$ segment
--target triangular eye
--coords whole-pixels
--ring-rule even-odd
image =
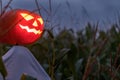
[[[42,24],[43,24],[43,19],[41,18],[36,19]]]
[[[26,20],[28,21],[29,20],[33,19],[34,17],[30,15],[25,13],[21,13],[20,15]]]

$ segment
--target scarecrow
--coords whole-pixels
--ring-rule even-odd
[[[0,18],[0,42],[2,43],[14,45],[6,54],[2,56],[3,61],[7,70],[8,74],[6,78],[6,80],[20,80],[20,77],[24,74],[26,74],[35,78],[34,80],[50,80],[49,76],[47,74],[42,67],[37,61],[29,50],[25,47],[23,46],[26,45],[31,44],[38,40],[41,36],[44,28],[44,23],[42,18],[36,13],[31,12],[27,10],[15,9],[16,10],[11,10],[3,14]],[[2,78],[0,75],[0,80],[2,80]]]

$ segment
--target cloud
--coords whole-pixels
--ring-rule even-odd
[[[84,23],[86,21],[95,21],[103,19],[107,21],[108,17],[110,19],[112,19],[116,16],[114,16],[120,8],[120,0],[51,0],[52,2],[52,7],[53,11],[57,8],[60,3],[61,5],[59,9],[57,9],[57,13],[56,16],[61,18],[58,19],[63,19],[63,22],[66,23],[71,22],[67,20],[70,20],[71,13],[73,15],[71,16],[75,16],[74,17],[77,21],[79,17],[80,19],[78,20],[82,20],[79,22]],[[10,5],[14,8],[19,8],[33,10],[37,8],[35,2],[35,0],[13,0],[12,4]],[[44,5],[42,6],[45,7],[49,12],[49,1],[47,0],[38,0],[40,5]],[[67,5],[66,2],[67,1],[68,1],[71,7],[71,10],[69,10]],[[42,14],[45,16],[46,16],[46,14]],[[7,0],[3,0],[5,1]],[[5,2],[4,3],[5,5]]]

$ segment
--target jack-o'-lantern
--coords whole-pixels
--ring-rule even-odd
[[[12,10],[7,12],[0,17],[0,42],[5,43],[12,44],[16,44],[21,45],[30,44],[34,42],[40,38],[42,34],[44,27],[44,23],[42,18],[36,13],[31,12],[27,10],[15,9],[17,10]]]

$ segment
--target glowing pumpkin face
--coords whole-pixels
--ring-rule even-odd
[[[4,33],[0,35],[1,36],[3,37],[0,37],[0,42],[4,43],[13,44],[17,44],[21,45],[28,44],[35,42],[41,35],[43,31],[43,27],[44,29],[43,24],[44,26],[43,20],[39,15],[26,10],[21,10],[17,9],[19,10],[13,10],[6,13],[1,17],[0,22],[0,32],[4,31],[2,32]],[[5,30],[5,34],[4,32]]]

